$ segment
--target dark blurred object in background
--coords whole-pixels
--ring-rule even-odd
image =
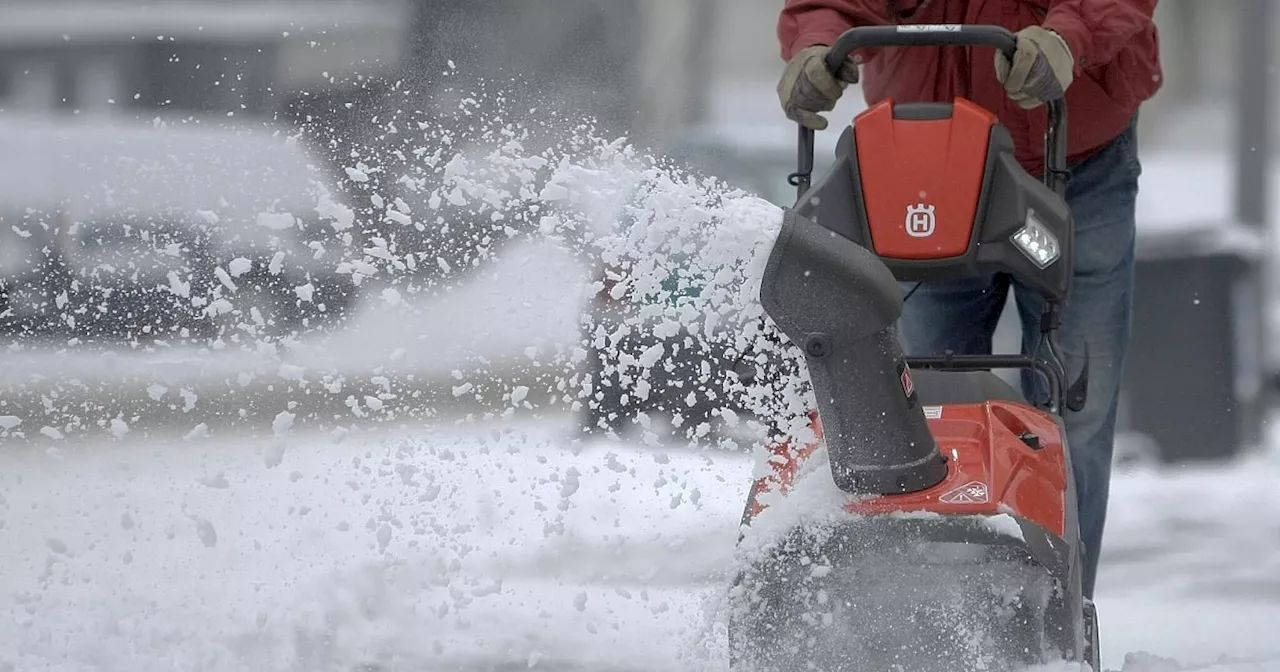
[[[640,79],[637,55],[643,50],[642,11],[639,0],[441,0],[413,3],[408,46],[402,75],[407,84],[426,93],[429,106],[445,110],[457,109],[460,97],[472,95],[477,82],[484,81],[503,92],[508,108],[517,112],[511,121],[520,123],[526,115],[541,117],[551,112],[574,119],[591,116],[604,134],[619,135],[630,131],[637,106],[634,82]],[[475,113],[485,114],[483,101]]]
[[[1146,231],[1139,239],[1136,264],[1132,346],[1126,364],[1124,391],[1126,429],[1152,440],[1162,462],[1173,463],[1232,458],[1261,440],[1263,362],[1260,356],[1257,245],[1249,245],[1248,230],[1225,232],[1226,222],[1207,222],[1202,226]]]

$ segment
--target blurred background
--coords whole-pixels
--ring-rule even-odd
[[[576,440],[597,418],[572,404],[580,348],[601,347],[583,334],[583,316],[615,312],[605,269],[538,232],[556,216],[554,200],[516,186],[499,194],[465,169],[496,162],[540,185],[551,167],[528,158],[589,135],[627,139],[783,206],[791,203],[794,130],[777,108],[776,0],[9,0],[0,4],[0,616],[0,670],[186,669],[352,670],[371,656],[422,670],[450,655],[459,669],[676,669],[677,638],[713,641],[689,625],[707,604],[689,599],[691,585],[713,599],[725,585],[757,434],[729,456],[614,442],[593,453]],[[1158,7],[1166,83],[1141,114],[1138,292],[1100,594],[1105,664],[1134,672],[1200,669],[1128,655],[1142,650],[1211,663],[1224,655],[1278,659],[1273,626],[1280,614],[1273,422],[1280,357],[1280,281],[1276,243],[1278,14],[1270,0],[1163,0]],[[855,87],[831,118],[846,121],[865,107]],[[1015,323],[1005,320],[999,348],[1015,348]]]
[[[7,442],[100,433],[117,417],[137,428],[213,423],[265,427],[285,400],[320,414],[344,407],[346,394],[294,398],[301,381],[278,378],[282,360],[360,387],[392,370],[418,394],[432,394],[431,376],[455,366],[448,358],[521,352],[529,343],[462,318],[478,300],[549,339],[572,339],[579,305],[558,290],[487,274],[428,310],[392,315],[375,280],[359,286],[334,244],[324,222],[359,219],[341,238],[352,249],[376,239],[393,249],[430,251],[457,272],[504,252],[504,234],[455,212],[453,227],[407,227],[366,216],[370,195],[415,199],[394,180],[416,157],[409,134],[387,131],[426,120],[464,135],[474,116],[501,108],[513,125],[552,127],[591,117],[601,135],[616,136],[687,159],[778,204],[787,204],[791,130],[778,113],[773,86],[781,66],[774,34],[777,3],[751,0],[419,0],[31,1],[0,6],[0,326],[7,344],[0,367],[0,413],[22,422],[0,435]],[[1259,442],[1274,379],[1275,282],[1270,281],[1274,172],[1267,163],[1278,136],[1268,104],[1275,96],[1274,16],[1265,3],[1164,0],[1157,11],[1167,78],[1162,92],[1143,109],[1140,137],[1145,166],[1140,203],[1140,262],[1135,341],[1124,410],[1125,456],[1175,460],[1228,456]],[[222,291],[215,268],[233,262],[235,302],[189,306],[192,295]],[[160,387],[198,397],[198,405],[157,401]],[[856,90],[835,114],[850,118],[863,104]],[[498,306],[528,306],[524,292],[541,302],[525,316]],[[563,273],[546,255],[533,255],[549,277]],[[468,108],[465,99],[486,88],[501,92]],[[307,336],[318,332],[331,339],[306,351]],[[1012,348],[1011,322],[1000,333]]]

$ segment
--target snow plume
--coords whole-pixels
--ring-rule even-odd
[[[562,293],[550,301],[574,303],[578,314],[576,339],[549,344],[551,354],[525,347],[526,361],[496,365],[491,357],[472,358],[473,365],[455,370],[451,387],[455,397],[499,400],[479,417],[509,416],[519,412],[566,408],[593,420],[593,428],[620,435],[639,430],[650,443],[659,440],[652,416],[662,416],[689,444],[710,444],[716,428],[732,428],[765,418],[778,430],[802,416],[805,394],[793,353],[762,312],[758,300],[759,279],[781,222],[781,210],[764,200],[641,151],[623,139],[604,137],[585,121],[566,124],[553,116],[533,125],[507,123],[502,114],[466,118],[464,125],[417,123],[417,141],[392,154],[400,159],[398,175],[360,161],[360,174],[384,174],[382,181],[359,180],[355,188],[371,190],[363,218],[387,222],[391,229],[350,266],[361,282],[393,285],[397,297],[449,295],[466,287],[500,254],[520,244],[563,253],[577,262],[585,282],[555,286]],[[500,95],[490,108],[502,110]],[[461,109],[475,102],[464,96]]]
[[[625,429],[629,421],[643,417],[630,409],[654,399],[688,441],[706,440],[714,424],[734,426],[740,412],[753,418],[798,419],[803,412],[803,391],[796,385],[794,353],[782,346],[784,339],[764,316],[758,301],[759,281],[781,219],[779,210],[771,204],[717,184],[652,164],[635,172],[623,206],[603,213],[613,227],[584,227],[581,250],[597,271],[588,286],[588,301],[606,308],[586,311],[582,321],[585,338],[579,346],[589,352],[594,376],[582,378],[575,404],[596,411],[604,425]]]
[[[198,124],[161,124],[156,131],[171,150],[159,157],[115,157],[111,178],[132,185],[133,213],[107,236],[103,224],[44,222],[43,227],[72,227],[60,240],[99,240],[75,260],[66,289],[41,305],[50,322],[21,324],[9,349],[8,403],[0,435],[41,441],[35,429],[46,427],[62,436],[116,432],[123,422],[136,435],[182,415],[182,433],[216,434],[226,422],[267,431],[281,411],[327,431],[355,422],[430,420],[461,414],[476,419],[570,411],[601,434],[637,434],[651,444],[671,438],[701,446],[749,434],[752,444],[802,418],[807,393],[791,350],[759,309],[758,281],[782,218],[779,207],[707,176],[695,174],[579,120],[521,110],[519,124],[501,93],[456,93],[457,109],[415,112],[421,101],[396,86],[350,137],[317,132],[304,123],[298,133],[227,131],[260,154],[217,157],[221,133]],[[201,155],[185,160],[178,147],[184,135],[198,136]],[[106,183],[88,190],[116,206],[121,188]],[[523,272],[519,253],[533,265],[558,263],[562,271]],[[180,227],[154,213],[178,211],[194,209]],[[209,186],[200,171],[214,171],[228,184]],[[474,298],[479,286],[493,286],[491,297]],[[260,183],[256,189],[234,191],[239,183]],[[173,398],[188,389],[194,402]],[[516,304],[506,294],[533,297]]]
[[[657,439],[650,413],[660,414],[691,443],[708,443],[714,425],[735,427],[743,418],[799,419],[804,403],[793,357],[758,306],[758,281],[781,221],[781,210],[768,202],[656,158],[619,139],[601,136],[586,122],[560,126],[554,117],[534,126],[509,124],[500,114],[464,123],[461,131],[421,124],[422,144],[413,148],[396,185],[402,186],[414,213],[398,222],[420,233],[429,244],[419,248],[390,236],[376,258],[363,260],[370,277],[394,278],[407,268],[433,268],[440,272],[403,281],[409,294],[447,292],[472,278],[466,271],[484,266],[495,254],[520,242],[567,253],[585,270],[585,292],[566,292],[556,300],[579,304],[578,339],[554,344],[555,354],[497,372],[489,359],[458,377],[468,396],[487,388],[511,403],[501,413],[563,406],[595,420],[594,427],[622,434],[638,427],[651,442]],[[512,382],[515,377],[532,380],[533,384]]]

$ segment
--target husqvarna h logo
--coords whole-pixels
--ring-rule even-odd
[[[905,227],[908,235],[917,238],[923,238],[931,236],[935,232],[936,226],[935,206],[922,203],[907,206]]]

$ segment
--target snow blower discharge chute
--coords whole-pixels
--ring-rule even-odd
[[[961,97],[950,103],[878,102],[842,130],[831,171],[811,185],[814,131],[799,129],[798,203],[788,210],[764,274],[760,296],[765,312],[804,356],[817,406],[809,415],[814,439],[772,443],[769,474],[753,483],[746,506],[739,552],[745,563],[731,590],[730,653],[734,670],[841,670],[874,671],[1011,670],[1063,660],[1099,666],[1094,606],[1082,596],[1075,486],[1061,417],[1084,406],[1085,377],[1069,385],[1055,336],[1072,277],[1073,223],[1066,201],[1066,107],[1062,99],[1049,102],[1044,179],[1036,179],[1016,162],[1011,136],[991,112]],[[904,355],[895,330],[911,283],[989,274],[1006,273],[1036,290],[1044,300],[1039,348],[1027,355]],[[859,27],[842,34],[825,63],[833,73],[852,51],[865,47],[991,46],[1012,57],[1017,44],[1013,33],[997,26],[920,25]],[[801,491],[824,483],[803,477],[827,461],[837,497],[805,496]],[[1035,387],[1034,401],[993,373],[995,369],[1019,370]]]

